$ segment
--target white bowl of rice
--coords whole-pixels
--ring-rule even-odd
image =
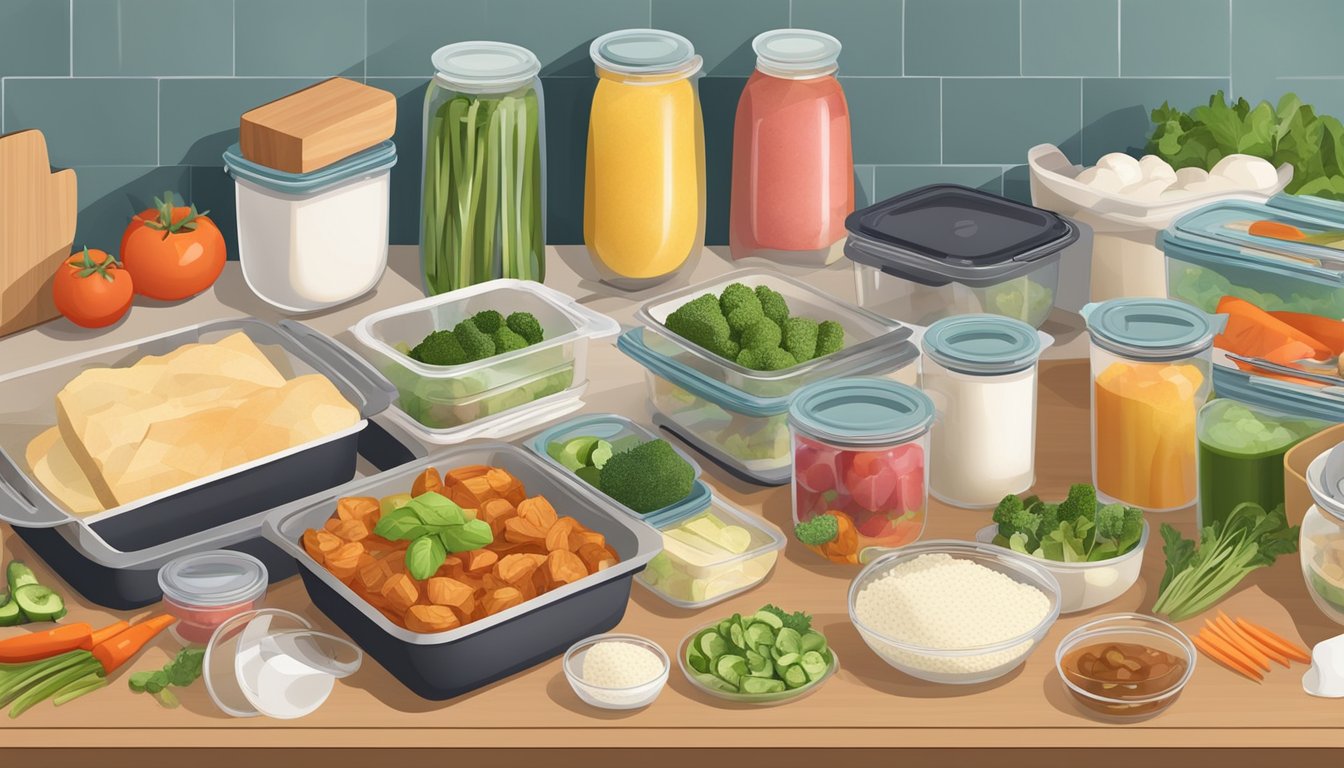
[[[670,674],[670,661],[664,650],[656,643],[648,639],[630,634],[609,633],[589,637],[573,645],[564,656],[562,663],[565,675],[576,694],[587,704],[604,709],[625,710],[642,708],[652,703],[663,690]]]
[[[975,684],[997,679],[1019,666],[1039,643],[1060,614],[1061,585],[1049,571],[1033,559],[998,547],[973,542],[934,540],[908,546],[870,562],[853,581],[848,598],[850,619],[870,648],[893,667],[916,678],[946,684]]]

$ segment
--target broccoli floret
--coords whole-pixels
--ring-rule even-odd
[[[504,318],[498,311],[491,309],[478,312],[470,318],[475,326],[485,334],[492,335],[504,324]]]
[[[779,348],[774,348],[761,353],[759,360],[759,366],[756,370],[771,371],[784,370],[799,364],[791,353]]]
[[[524,338],[530,344],[535,344],[541,342],[544,336],[542,326],[532,313],[524,312],[513,312],[507,317],[506,324],[508,328]]]
[[[638,513],[647,514],[682,500],[691,492],[695,475],[693,467],[675,451],[666,440],[654,439],[613,455],[607,460],[600,472],[598,488],[613,499]]]
[[[1095,545],[1089,559],[1100,560],[1118,556],[1128,551],[1137,544],[1142,534],[1142,510],[1116,503],[1100,507],[1096,513],[1096,523],[1094,531]]]
[[[705,294],[683,305],[669,315],[666,321],[668,329],[691,342],[716,354],[722,356],[730,349],[731,331],[727,320],[720,310],[718,299],[712,294]]]
[[[444,330],[439,330],[431,333],[408,353],[411,358],[426,364],[443,366],[456,365],[467,362],[467,357],[462,347],[452,331]]]
[[[496,350],[496,354],[503,354],[503,353],[527,347],[529,344],[526,339],[506,326],[501,326],[491,335]]]
[[[836,539],[839,534],[839,524],[835,517],[829,514],[822,514],[795,525],[794,532],[797,539],[808,546],[820,547]]]
[[[732,332],[739,334],[747,328],[759,321],[765,319],[758,302],[755,306],[741,306],[726,315],[727,322]]]
[[[761,318],[751,325],[742,330],[740,340],[741,347],[748,349],[753,349],[763,353],[769,350],[778,348],[782,339],[782,334],[779,326],[766,318]]]
[[[780,293],[764,285],[755,287],[755,293],[761,304],[763,313],[778,325],[783,323],[789,316],[790,312],[786,301]]]
[[[453,333],[465,353],[466,361],[473,361],[487,358],[496,354],[495,345],[491,337],[482,332],[469,318],[459,323],[453,328]]]
[[[717,352],[720,356],[734,361],[740,353],[741,347],[738,341],[731,338],[722,343]]]
[[[839,322],[827,320],[820,323],[818,327],[815,356],[819,357],[837,352],[844,347],[844,339],[845,333],[844,328]]]
[[[1002,499],[996,507],[992,516],[993,521],[998,525],[998,535],[1006,540],[1019,533],[1025,535],[1029,541],[1035,541],[1040,528],[1041,519],[1032,508],[1028,508],[1020,497],[1010,494]]]
[[[741,349],[735,359],[738,365],[753,370],[760,370],[760,363],[762,355],[756,350],[750,349]]]
[[[782,326],[782,347],[791,354],[799,362],[809,360],[816,356],[819,324],[812,320],[800,317],[793,317],[786,320]]]
[[[752,289],[741,283],[733,283],[724,288],[720,300],[721,313],[727,317],[740,308],[749,308],[759,313],[762,308],[760,299]]]
[[[1096,491],[1089,483],[1078,483],[1070,486],[1066,499],[1059,503],[1059,522],[1070,522],[1076,530],[1081,520],[1093,521],[1095,517],[1097,508]]]
[[[1037,531],[1040,536],[1044,536],[1060,527],[1061,520],[1059,513],[1059,504],[1055,503],[1040,503],[1039,501],[1035,507],[1027,506],[1039,516],[1040,520]]]

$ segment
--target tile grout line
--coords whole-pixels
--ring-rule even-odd
[[[1232,55],[1233,37],[1232,33],[1233,23],[1233,4],[1232,0],[1228,0],[1228,20],[1229,24],[1228,35],[1228,44],[1229,48],[1228,57],[1228,90],[1229,98],[1235,98],[1236,94],[1233,82],[1233,60]]]
[[[1024,60],[1023,43],[1023,10],[1024,0],[1018,0],[1018,33],[1019,55],[1019,69],[1018,76],[1021,77],[1024,73],[1023,58]]]
[[[906,73],[906,65],[905,60],[907,45],[906,8],[907,5],[906,0],[902,0],[901,9],[901,59],[900,76],[904,77]]]
[[[161,98],[161,80],[156,78],[156,166],[161,165],[161,127],[162,121]]]
[[[943,79],[939,77],[939,132],[939,165],[944,164],[944,145],[945,115],[945,106],[943,84]]]
[[[74,74],[73,69],[74,48],[73,39],[74,15],[74,0],[69,0],[69,28],[68,32],[69,46],[69,74],[72,78]]]
[[[236,6],[237,0],[231,0],[231,14],[232,18],[231,29],[231,77],[236,77],[237,52],[236,15]]]
[[[1123,56],[1122,41],[1123,15],[1122,8],[1123,0],[1116,0],[1117,40],[1117,78],[1123,77]]]
[[[363,51],[363,59],[362,63],[363,69],[363,77],[362,81],[367,84],[369,75],[368,72],[368,63],[369,47],[368,43],[369,29],[369,4],[368,0],[364,0],[364,20]]]

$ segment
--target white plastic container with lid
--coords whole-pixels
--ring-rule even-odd
[[[994,507],[1005,495],[1025,492],[1035,481],[1034,467],[1037,393],[1037,364],[1041,353],[1053,343],[1053,338],[1020,321],[1000,316],[978,314],[941,319],[930,326],[922,337],[923,365],[920,385],[933,402],[938,414],[931,431],[930,494],[953,506],[972,508]]]
[[[258,297],[286,312],[301,313],[325,309],[354,299],[374,288],[383,274],[387,261],[390,170],[397,160],[395,144],[390,140],[311,173],[293,174],[269,168],[244,159],[236,143],[224,153],[224,167],[235,179],[239,256],[246,283]]]
[[[158,573],[158,582],[167,612],[178,620],[172,627],[173,634],[186,643],[205,644],[218,627],[234,616],[259,608],[269,582],[267,568],[260,560],[243,552],[228,550],[213,550],[181,556],[165,564]]]
[[[1064,562],[1038,558],[1032,558],[1054,576],[1060,587],[1060,613],[1070,613],[1088,610],[1119,598],[1137,582],[1142,565],[1150,528],[1145,520],[1139,542],[1129,551],[1116,557],[1104,560],[1080,562]],[[998,524],[992,524],[977,531],[975,540],[981,544],[992,545],[998,532]]]
[[[1307,472],[1308,489],[1315,503],[1306,513],[1300,527],[1299,550],[1303,576],[1312,600],[1325,615],[1338,624],[1344,625],[1344,475],[1339,464],[1344,457],[1344,451],[1337,446],[1320,454],[1309,466]]]

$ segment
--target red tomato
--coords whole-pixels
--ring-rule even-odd
[[[56,307],[60,313],[77,325],[88,328],[97,328],[111,325],[123,317],[130,308],[134,294],[132,276],[121,267],[115,259],[105,252],[86,248],[82,253],[71,256],[58,270],[53,281],[53,296]]]
[[[124,268],[134,277],[136,292],[154,299],[173,301],[188,298],[210,287],[222,272],[226,259],[226,249],[223,237],[214,222],[194,207],[174,206],[172,192],[165,194],[164,200],[155,199],[156,208],[148,209],[136,215],[128,226],[121,241],[121,257]]]

